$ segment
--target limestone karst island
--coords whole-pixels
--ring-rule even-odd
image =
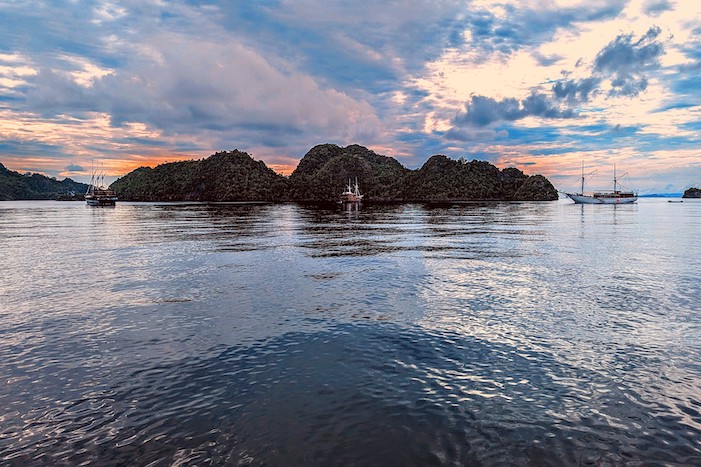
[[[541,175],[527,175],[515,168],[500,170],[488,162],[456,160],[440,155],[433,156],[418,170],[404,168],[396,159],[378,154],[360,145],[351,145],[344,148],[333,144],[321,144],[310,149],[289,177],[284,177],[242,151],[219,152],[205,159],[162,164],[154,168],[142,167],[115,181],[111,186],[118,193],[121,200],[148,201],[204,201],[335,202],[349,178],[358,178],[364,194],[364,201],[377,202],[449,202],[477,200],[541,201],[558,199],[557,192],[551,183]]]

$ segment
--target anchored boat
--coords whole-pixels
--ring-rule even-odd
[[[356,177],[355,181],[355,185],[351,185],[351,181],[349,178],[348,184],[345,191],[341,195],[340,203],[361,203],[363,196],[360,192],[358,182]]]
[[[619,184],[616,172],[616,168],[614,163],[613,191],[596,191],[589,194],[584,194],[585,178],[591,175],[595,172],[584,174],[584,166],[582,166],[581,187],[580,193],[564,193],[577,204],[626,204],[635,203],[638,198],[637,192],[631,191],[625,191],[619,190]]]
[[[99,171],[93,168],[90,184],[84,197],[88,205],[93,206],[114,206],[118,198],[116,192],[105,185],[104,179],[105,175],[103,170]]]

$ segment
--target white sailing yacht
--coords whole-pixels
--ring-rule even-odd
[[[596,191],[589,194],[585,194],[584,189],[585,181],[586,177],[593,174],[594,172],[584,174],[584,165],[582,165],[581,188],[580,193],[564,193],[577,204],[626,204],[635,203],[638,198],[637,192],[631,191],[623,191],[618,189],[619,182],[616,173],[616,167],[614,163],[613,191]]]
[[[351,185],[351,181],[349,178],[348,184],[345,191],[341,195],[340,203],[361,203],[363,196],[360,192],[358,182],[356,176],[355,182],[355,186]]]

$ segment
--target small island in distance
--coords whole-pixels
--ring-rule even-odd
[[[143,201],[259,201],[278,202],[291,201],[315,203],[336,202],[348,178],[358,178],[366,201],[383,203],[402,202],[452,202],[481,200],[500,201],[546,201],[558,199],[557,191],[547,179],[540,175],[529,176],[515,168],[499,169],[490,163],[481,161],[454,160],[442,155],[433,156],[418,170],[409,170],[392,157],[380,155],[360,145],[351,145],[344,148],[334,144],[321,144],[310,149],[289,177],[282,176],[244,152],[237,150],[217,153],[205,159],[162,164],[154,168],[141,167],[115,181],[110,187],[118,192],[120,200]]]
[[[701,189],[692,187],[686,190],[683,195],[682,198],[701,198]]]

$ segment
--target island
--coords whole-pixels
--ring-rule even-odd
[[[701,198],[701,189],[692,187],[686,190],[685,191],[682,197],[683,198]]]
[[[360,145],[339,146],[334,144],[321,144],[310,149],[289,177],[282,176],[266,166],[264,162],[254,160],[248,153],[237,150],[216,153],[206,159],[166,163],[153,168],[141,167],[118,179],[109,187],[117,191],[121,200],[146,201],[256,201],[279,202],[290,201],[316,203],[336,202],[349,179],[358,179],[365,201],[380,203],[403,202],[428,202],[433,203],[471,201],[541,201],[556,200],[559,196],[552,184],[542,175],[527,175],[517,168],[499,169],[488,162],[464,159],[454,160],[442,155],[434,155],[418,170],[410,170],[393,158],[378,154]]]
[[[4,201],[13,200],[81,200],[89,185],[83,183],[77,182],[67,178],[61,181],[41,174],[32,173],[22,174],[15,171],[8,170],[4,165],[0,163],[0,200]]]

